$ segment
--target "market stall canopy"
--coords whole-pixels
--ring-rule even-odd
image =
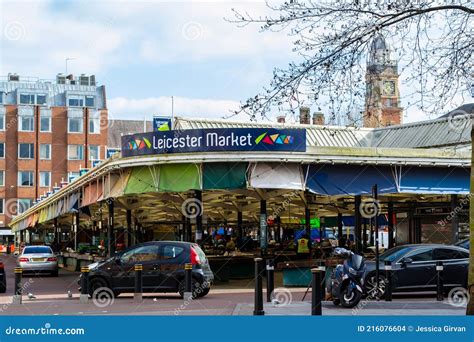
[[[247,179],[246,174],[248,166],[248,163],[211,163],[207,164],[203,164],[203,190],[228,189],[238,189],[247,187]]]
[[[265,163],[264,163],[255,163],[250,165],[250,178],[249,183],[250,187],[254,188],[277,189],[304,190],[305,189],[303,176],[301,166],[298,164]]]

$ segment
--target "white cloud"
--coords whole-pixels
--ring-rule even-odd
[[[120,97],[113,98],[108,100],[108,105],[109,115],[111,119],[134,119],[139,120],[145,118],[150,119],[154,115],[170,116],[172,111],[172,102],[171,97],[163,97],[155,97],[135,99]],[[202,99],[179,97],[174,96],[174,112],[175,116],[200,118],[220,118],[230,115],[232,110],[238,109],[240,103],[230,100]]]

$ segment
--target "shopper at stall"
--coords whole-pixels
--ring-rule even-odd
[[[310,253],[309,244],[309,240],[306,234],[303,234],[297,241],[297,256],[300,258],[306,258],[308,257]]]

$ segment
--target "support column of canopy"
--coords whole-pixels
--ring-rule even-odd
[[[197,213],[196,220],[196,243],[201,243],[203,236],[203,227],[202,218],[204,206],[203,207],[202,196],[202,191],[200,190],[196,190],[195,193],[195,198],[197,206],[197,210],[196,215]]]
[[[452,216],[451,221],[452,233],[451,237],[452,241],[450,242],[454,243],[457,242],[458,238],[459,224],[459,219],[458,212],[461,208],[458,208],[458,198],[456,194],[452,194],[454,195],[451,195],[451,214]]]
[[[129,247],[135,244],[132,237],[133,236],[132,231],[132,210],[130,209],[126,209],[126,223],[127,235],[126,233],[127,239],[127,247]]]
[[[262,255],[266,255],[268,246],[267,217],[267,204],[266,200],[262,199],[260,202],[260,243],[261,253]]]
[[[362,241],[361,214],[361,196],[356,194],[355,199],[355,216],[354,230],[355,240],[355,247],[356,253],[361,253],[362,251]]]
[[[107,236],[107,252],[109,257],[113,255],[115,253],[115,249],[114,228],[114,202],[112,201],[108,201],[108,215]]]
[[[394,212],[393,203],[391,200],[388,204],[388,247],[389,249],[394,247]]]

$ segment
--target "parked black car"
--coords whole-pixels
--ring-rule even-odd
[[[467,249],[468,251],[470,247],[470,243],[469,239],[465,239],[460,241],[459,240],[456,244],[455,242],[455,246],[457,246]]]
[[[182,297],[184,293],[184,265],[190,262],[193,266],[192,273],[193,297],[204,297],[209,291],[214,278],[205,254],[197,244],[184,242],[170,241],[153,241],[131,247],[104,261],[89,265],[89,295],[99,296],[100,288],[110,289],[115,296],[125,292],[134,292],[134,281],[135,277],[134,264],[143,264],[142,278],[143,286],[143,292],[178,292]]]
[[[4,263],[0,260],[0,293],[5,293],[6,291],[6,276],[4,267]]]
[[[388,250],[380,255],[380,281],[385,280],[384,263],[385,260],[391,261],[394,274],[393,280],[394,284],[394,290],[401,292],[424,291],[435,291],[437,282],[436,265],[436,261],[442,261],[444,266],[443,276],[444,278],[444,288],[446,292],[455,287],[462,287],[467,288],[467,282],[469,259],[469,254],[467,250],[461,247],[438,244],[418,244],[416,245],[408,245],[398,246]],[[366,292],[368,292],[375,287],[375,271],[376,265],[374,261],[366,261],[367,273],[364,281]]]

